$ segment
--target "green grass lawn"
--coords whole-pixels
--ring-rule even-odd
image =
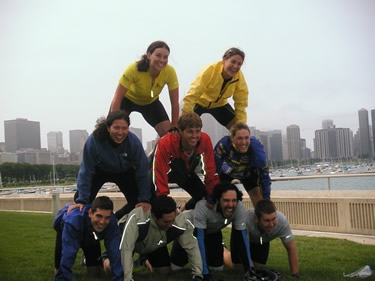
[[[55,230],[52,229],[53,214],[6,212],[0,212],[0,281],[36,281],[53,280]],[[374,270],[375,266],[375,246],[364,245],[345,240],[326,238],[316,238],[297,236],[296,241],[299,255],[301,280],[312,280],[327,281],[348,280],[352,278],[343,278],[343,272],[348,273],[352,272],[367,264]],[[294,280],[289,275],[289,267],[286,252],[280,241],[272,241],[269,260],[267,266],[282,273],[284,280]],[[191,280],[189,269],[176,273],[172,273],[166,276],[162,276],[150,273],[143,267],[135,268],[134,277],[136,281],[146,280],[157,281],[180,281]],[[240,280],[244,272],[236,272],[226,268],[222,273],[214,273],[215,278],[225,281]],[[104,280],[111,280],[102,278],[92,279],[87,278],[80,264],[81,251],[74,267],[74,280],[78,281],[91,280],[95,281]],[[228,246],[228,238],[230,229],[225,229],[225,238]],[[364,280],[375,280],[374,274]]]

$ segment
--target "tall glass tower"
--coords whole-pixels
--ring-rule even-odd
[[[18,150],[27,149],[35,149],[40,150],[41,148],[40,126],[40,122],[33,121],[29,121],[23,118],[18,118],[14,120],[5,120],[4,123],[5,147],[5,151],[14,153]]]
[[[366,109],[363,108],[358,111],[359,123],[359,139],[360,143],[359,148],[360,156],[370,156],[371,154],[371,145],[369,129],[369,125],[368,112]]]

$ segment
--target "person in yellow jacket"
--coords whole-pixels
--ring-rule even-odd
[[[160,137],[166,134],[171,127],[176,127],[179,115],[179,86],[177,76],[174,68],[168,64],[168,59],[170,52],[169,46],[164,41],[155,41],[150,44],[146,52],[139,61],[130,64],[121,77],[111,104],[110,111],[123,110],[130,114],[133,110],[141,113],[144,118],[156,131]],[[159,95],[166,84],[168,87],[171,105],[171,122],[163,105],[159,99]]]
[[[204,67],[198,74],[196,78],[192,83],[190,89],[184,97],[183,102],[182,114],[193,111],[200,115],[204,113],[209,113],[222,125],[229,129],[235,122],[247,122],[247,117],[246,110],[248,103],[248,90],[244,75],[241,70],[245,58],[245,54],[242,50],[232,47],[225,52],[221,61],[212,64]],[[234,103],[234,108],[229,104],[228,99],[232,96]]]

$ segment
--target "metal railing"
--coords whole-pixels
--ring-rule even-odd
[[[319,179],[327,179],[328,190],[331,190],[331,179],[338,178],[348,178],[369,177],[375,177],[375,173],[371,172],[368,173],[364,173],[348,174],[342,173],[344,174],[331,174],[311,175],[304,175],[298,176],[284,177],[286,176],[280,177],[272,177],[272,182],[283,181],[292,181],[290,180],[296,181],[300,180]],[[375,188],[375,182],[374,184],[374,190]]]

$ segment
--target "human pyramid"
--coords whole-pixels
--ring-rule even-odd
[[[183,107],[179,113],[179,95],[177,75],[173,67],[168,64],[170,49],[164,41],[154,41],[140,60],[129,65],[121,76],[107,117],[98,120],[95,129],[85,143],[82,160],[77,180],[77,191],[72,204],[68,204],[55,216],[54,227],[56,231],[55,264],[55,280],[73,280],[72,270],[78,250],[82,248],[84,255],[83,263],[89,275],[97,277],[103,272],[112,275],[112,281],[133,281],[134,252],[139,254],[138,264],[144,264],[154,273],[166,274],[172,270],[179,270],[189,263],[192,271],[192,280],[213,280],[214,272],[223,270],[225,265],[244,272],[243,280],[280,280],[281,276],[265,268],[268,257],[271,240],[279,237],[287,250],[291,276],[298,278],[298,257],[293,235],[286,217],[278,211],[270,199],[271,185],[264,146],[257,138],[253,137],[247,124],[248,89],[241,67],[245,58],[244,51],[234,47],[227,50],[221,60],[202,68],[183,99]],[[155,130],[159,137],[154,151],[148,158],[138,137],[129,131],[130,115],[133,110],[141,113],[143,117]],[[221,139],[213,146],[209,135],[202,131],[202,121],[200,116],[205,113],[211,114],[218,122],[229,130],[229,134]],[[127,203],[114,213],[113,203],[109,197],[96,195],[105,182],[114,182],[124,195]],[[169,183],[174,183],[185,190],[191,197],[185,204],[178,206],[170,194]],[[158,97],[167,84],[171,103],[171,121]],[[247,192],[255,209],[246,210],[242,202],[242,193],[238,187],[240,183]],[[232,224],[230,248],[223,244],[222,229]],[[104,240],[105,254],[101,251],[100,240]],[[228,102],[229,97],[233,99],[234,109]],[[168,243],[173,243],[171,251],[167,248]]]

